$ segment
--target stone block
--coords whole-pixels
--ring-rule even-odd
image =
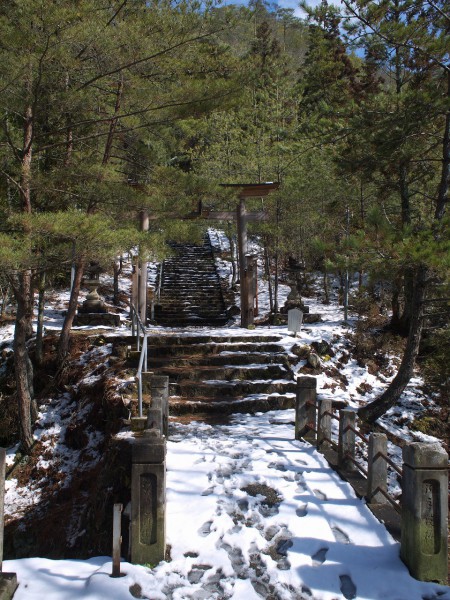
[[[166,494],[165,438],[161,436],[155,431],[145,431],[142,437],[134,439],[132,457],[131,544],[131,561],[136,564],[142,564],[154,566],[165,558],[166,544],[165,522]]]
[[[401,557],[410,570],[412,576],[423,581],[435,581],[446,585],[448,576],[448,455],[439,445],[416,442],[405,446],[403,450],[404,462],[402,484],[402,514]]]
[[[147,417],[132,417],[131,420],[131,430],[134,432],[143,432],[145,428],[147,421]]]
[[[0,600],[11,600],[18,586],[17,577],[15,573],[10,573],[2,572],[0,575]]]

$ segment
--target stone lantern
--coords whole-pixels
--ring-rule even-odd
[[[98,262],[91,262],[86,271],[86,276],[82,281],[83,286],[87,287],[89,291],[85,300],[82,305],[78,309],[78,313],[74,320],[74,326],[109,326],[116,327],[120,325],[120,315],[109,313],[107,308],[98,293],[97,289],[100,283],[99,276],[103,270]]]
[[[82,306],[78,311],[79,314],[93,313],[97,314],[102,313],[107,313],[107,310],[102,299],[100,297],[97,291],[99,284],[99,276],[102,269],[98,262],[91,262],[87,271],[87,278],[83,279],[83,285],[88,288],[89,292]]]

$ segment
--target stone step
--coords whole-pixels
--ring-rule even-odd
[[[170,394],[187,398],[193,398],[199,401],[203,398],[206,401],[223,400],[223,398],[237,398],[255,394],[291,393],[295,393],[296,389],[296,385],[294,381],[286,379],[280,380],[257,380],[231,381],[215,380],[200,382],[195,382],[188,380],[184,380],[170,384]]]
[[[152,361],[148,361],[148,369],[156,375],[163,375],[168,376],[171,382],[193,381],[204,382],[210,380],[221,380],[225,381],[258,379],[261,380],[290,378],[290,372],[285,366],[278,364],[258,364],[242,366],[224,365],[218,366],[212,365],[182,366],[166,366],[154,367]]]
[[[176,415],[194,414],[200,417],[204,414],[208,415],[212,414],[221,415],[236,413],[247,413],[266,412],[272,410],[282,410],[295,407],[295,394],[289,393],[282,394],[257,394],[240,398],[230,397],[225,397],[214,402],[200,398],[195,399],[188,399],[175,396],[169,398],[170,415]]]
[[[252,353],[218,354],[214,356],[205,356],[201,355],[189,356],[159,356],[157,349],[155,353],[149,351],[148,360],[148,370],[150,371],[161,367],[168,368],[177,366],[181,367],[214,366],[244,366],[254,364],[281,364],[286,367],[291,362],[296,361],[296,357],[283,354],[265,353],[258,354]]]
[[[207,356],[221,355],[240,352],[243,353],[256,353],[260,352],[265,353],[284,354],[284,350],[282,346],[271,342],[263,342],[259,343],[255,342],[232,342],[224,344],[212,342],[196,344],[189,344],[183,340],[183,344],[175,344],[168,346],[158,347],[157,353],[159,357],[166,356],[178,356],[182,355],[193,356],[193,355],[200,356],[209,355]],[[149,357],[151,354],[151,344],[149,347]]]
[[[238,329],[237,333],[210,334],[208,333],[198,333],[187,335],[166,335],[162,334],[152,335],[148,336],[148,347],[171,346],[182,346],[190,348],[194,345],[209,343],[216,345],[223,344],[247,344],[251,343],[256,344],[264,344],[280,342],[282,338],[276,334],[269,334],[265,335],[249,333],[247,334],[240,334]],[[283,346],[275,346],[280,351],[284,351]]]

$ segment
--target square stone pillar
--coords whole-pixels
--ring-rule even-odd
[[[317,378],[308,376],[302,376],[297,379],[296,401],[295,414],[295,439],[300,440],[301,438],[313,444],[316,442],[317,415],[316,412],[317,390]]]
[[[403,449],[402,510],[401,557],[409,569],[412,576],[422,581],[434,581],[447,584],[448,568],[448,455],[440,445],[415,442],[406,445]]]
[[[0,448],[0,600],[11,600],[18,586],[16,573],[6,573],[2,571],[3,552],[4,530],[4,502],[5,486],[6,464],[6,451],[4,448]]]
[[[165,463],[166,447],[166,439],[156,430],[145,430],[141,436],[134,439],[132,458],[131,509],[131,562],[135,564],[142,564],[155,565],[164,560],[166,548],[165,516],[166,502],[166,467]]]
[[[167,437],[168,433],[169,401],[169,377],[165,376],[151,376],[150,380],[150,386],[151,404],[147,414],[147,429],[158,428],[161,434]]]

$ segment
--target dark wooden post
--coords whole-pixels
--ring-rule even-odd
[[[295,432],[295,439],[299,440],[302,438],[306,441],[314,444],[316,441],[316,422],[317,424],[316,407],[317,381],[315,377],[305,376],[297,378],[296,405]]]
[[[239,259],[240,281],[241,318],[241,327],[248,327],[249,323],[248,307],[247,276],[247,224],[245,202],[244,198],[240,196],[237,212],[238,253]]]
[[[120,569],[121,547],[122,540],[121,531],[121,518],[123,507],[123,505],[119,503],[115,503],[113,509],[113,539],[112,562],[112,577],[120,577],[121,574]]]

